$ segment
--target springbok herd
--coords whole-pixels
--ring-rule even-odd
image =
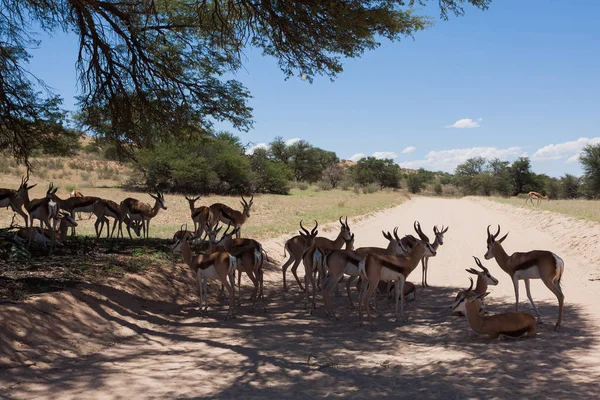
[[[354,236],[346,219],[339,218],[340,230],[335,240],[318,236],[318,221],[309,231],[300,220],[300,233],[286,241],[283,250],[289,257],[282,267],[284,288],[287,292],[286,272],[289,267],[301,291],[305,292],[305,307],[311,315],[316,307],[316,291],[322,295],[326,317],[336,318],[331,296],[345,276],[348,302],[354,308],[352,289],[354,285],[358,293],[358,313],[361,327],[365,308],[372,327],[371,301],[375,296],[374,309],[381,315],[377,305],[377,293],[394,299],[396,321],[400,317],[405,321],[405,303],[411,294],[416,300],[416,287],[406,279],[418,265],[422,263],[422,286],[426,288],[429,259],[437,254],[448,228],[433,226],[435,238],[432,243],[416,220],[413,227],[419,238],[409,234],[399,238],[397,227],[391,232],[382,232],[389,243],[387,248],[369,247],[354,248]],[[235,272],[238,271],[238,304],[240,303],[241,277],[244,272],[252,282],[254,287],[251,298],[253,308],[259,297],[265,309],[263,290],[263,263],[267,256],[258,240],[241,237],[241,228],[250,216],[253,197],[248,201],[242,197],[242,212],[218,202],[209,206],[195,207],[196,198],[187,198],[195,230],[189,231],[183,227],[174,234],[172,250],[181,253],[185,262],[197,276],[200,296],[200,313],[208,309],[207,289],[209,280],[222,282],[221,295],[226,289],[229,302],[228,319],[235,316]],[[477,268],[471,268],[466,271],[478,277],[475,287],[472,277],[468,288],[459,292],[450,307],[453,313],[466,316],[470,327],[477,333],[486,335],[492,339],[505,335],[515,337],[536,335],[536,324],[542,320],[530,292],[530,279],[541,279],[558,300],[559,308],[555,331],[560,328],[563,313],[564,297],[560,284],[564,268],[564,261],[552,252],[538,250],[514,253],[509,256],[502,245],[508,234],[500,238],[500,225],[494,235],[488,226],[486,260],[494,259],[512,280],[516,299],[515,312],[488,315],[484,307],[484,301],[489,285],[497,285],[498,281],[478,258],[474,257]],[[25,220],[26,227],[18,230],[13,238],[16,242],[32,244],[52,245],[65,239],[69,227],[75,232],[75,213],[86,212],[96,215],[95,230],[99,238],[106,223],[108,238],[110,227],[109,218],[113,219],[112,237],[118,223],[117,237],[123,237],[122,224],[125,223],[130,239],[132,227],[138,236],[148,237],[150,220],[162,209],[167,209],[162,193],[150,194],[155,201],[154,207],[129,197],[120,203],[91,196],[84,196],[75,190],[69,199],[60,199],[56,194],[56,189],[50,184],[45,198],[30,200],[27,192],[36,185],[28,186],[28,179],[23,179],[18,189],[0,189],[0,207],[10,207]],[[526,292],[537,317],[519,311],[519,280],[525,280]],[[191,243],[208,242],[208,250],[192,255]],[[296,273],[301,261],[305,267],[304,286]],[[40,228],[32,227],[35,219],[40,220]],[[225,231],[221,233],[223,225],[227,224]]]

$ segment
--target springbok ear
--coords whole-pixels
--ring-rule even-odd
[[[502,243],[507,237],[509,233],[507,233],[507,234],[502,237],[502,238],[498,240],[498,243]]]
[[[53,189],[52,194],[55,194],[57,192],[58,188],[59,187],[57,187]]]

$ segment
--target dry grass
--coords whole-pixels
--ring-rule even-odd
[[[583,219],[600,222],[600,201],[594,200],[558,200],[542,201],[539,206],[532,206],[530,202],[525,205],[525,199],[514,197],[509,198],[493,197],[491,199],[501,203],[513,205],[513,206],[544,210],[568,215]]]
[[[275,237],[281,234],[297,231],[299,219],[310,220],[316,219],[321,223],[333,221],[343,214],[352,217],[365,215],[401,204],[407,198],[403,191],[380,191],[370,194],[357,194],[351,191],[334,190],[330,191],[316,191],[311,188],[305,191],[294,189],[289,196],[273,195],[256,195],[250,218],[243,230],[244,236],[260,239]],[[189,206],[183,195],[165,195],[167,210],[160,210],[159,214],[151,221],[150,236],[158,238],[171,238],[181,225],[187,223],[188,227],[193,226],[190,216]],[[90,188],[82,189],[83,194],[109,199],[119,202],[128,197],[133,197],[153,205],[154,201],[148,194],[128,192],[115,188]],[[202,197],[195,205],[199,206],[220,202],[241,210],[240,198],[221,196]],[[84,215],[83,220],[79,221],[78,234],[93,235],[95,218],[89,219]],[[42,198],[45,194],[48,183],[31,178],[31,182],[40,184],[29,193],[31,198]],[[1,210],[0,215],[0,227],[8,226],[13,214],[8,210]],[[57,194],[65,199],[74,186],[81,187],[77,185],[61,186]],[[8,187],[15,186],[15,182],[8,183],[0,182],[0,187]]]

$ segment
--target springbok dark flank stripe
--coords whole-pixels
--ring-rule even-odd
[[[515,267],[515,271],[524,270],[534,267],[539,264],[539,260],[536,258],[525,261]]]

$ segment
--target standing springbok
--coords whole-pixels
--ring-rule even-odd
[[[195,202],[201,197],[190,198],[185,195],[185,199],[188,201],[192,219],[194,223],[194,232],[196,232],[196,238],[201,238],[204,233],[204,229],[207,224],[210,228],[214,226],[212,223],[213,218],[212,213],[210,207],[205,206],[195,207]]]
[[[244,208],[241,212],[221,203],[215,203],[210,206],[210,215],[212,220],[211,227],[213,227],[220,221],[225,224],[232,224],[237,231],[236,237],[240,239],[241,233],[241,227],[247,220],[250,216],[250,210],[253,203],[253,195],[248,203],[241,195],[242,201],[240,202]]]
[[[23,208],[26,203],[29,203],[29,196],[28,191],[38,184],[28,186],[28,177],[23,177],[20,185],[18,189],[10,189],[0,188],[0,207],[10,207],[14,212],[18,214],[24,219],[25,227],[28,227],[29,218]]]
[[[434,231],[435,239],[431,244],[433,248],[437,253],[439,246],[443,245],[444,241],[444,235],[448,230],[447,226],[444,230],[444,226],[442,226],[441,230],[438,230],[437,226],[434,226],[433,231]],[[427,281],[428,265],[430,256],[423,256],[421,261],[422,265],[422,287],[429,287]],[[414,229],[421,239],[429,242],[429,238],[423,233],[420,224],[416,221],[414,224]]]
[[[564,269],[564,262],[560,257],[550,251],[538,250],[526,252],[516,252],[509,256],[501,245],[508,235],[508,233],[501,238],[497,239],[500,233],[500,225],[498,225],[498,230],[496,234],[491,234],[489,225],[487,229],[487,251],[485,255],[485,260],[495,259],[500,267],[510,276],[513,282],[516,302],[515,307],[517,312],[519,308],[519,280],[524,280],[526,289],[527,295],[537,315],[538,322],[542,323],[540,314],[535,305],[530,292],[530,279],[541,279],[548,288],[557,298],[559,305],[559,310],[555,330],[559,330],[562,318],[564,302],[564,297],[560,284]]]
[[[502,335],[514,337],[520,337],[525,334],[527,338],[533,337],[536,332],[536,320],[531,314],[520,312],[511,312],[498,314],[490,316],[481,316],[479,308],[479,302],[490,293],[479,294],[472,290],[473,282],[472,278],[469,278],[471,286],[467,289],[466,302],[466,314],[468,323],[472,330],[481,335],[488,335],[488,339],[495,339]]]
[[[156,191],[156,196],[152,194],[148,194],[156,201],[153,207],[148,204],[133,198],[127,198],[121,202],[119,207],[121,216],[121,220],[119,222],[119,232],[123,238],[122,224],[125,220],[125,216],[127,216],[133,221],[142,221],[142,229],[144,233],[144,238],[149,238],[149,232],[150,220],[156,216],[160,210],[160,209],[167,210],[167,207],[165,203],[164,195],[160,191]],[[130,229],[130,225],[127,225],[127,229],[130,237],[131,237]]]
[[[29,227],[33,227],[33,221],[36,219],[40,220],[40,228],[46,227],[48,229],[54,232],[56,231],[56,226],[59,210],[58,204],[51,199],[58,189],[54,187],[52,183],[50,183],[45,197],[41,199],[35,199],[30,201],[28,197],[24,198],[25,203],[24,204],[29,216]],[[35,233],[31,229],[28,245],[30,246]],[[55,238],[54,234],[52,237]]]
[[[545,195],[543,195],[537,192],[531,191],[527,194],[527,198],[525,203],[526,205],[529,200],[533,206],[534,205],[533,200],[534,199],[538,200],[537,201],[537,205],[540,205],[542,199],[543,200],[549,200],[549,197]]]
[[[319,247],[316,241],[316,238],[318,234],[318,223],[315,219],[315,227],[309,232],[303,227],[301,219],[300,226],[303,231],[299,231],[300,235],[304,238],[305,245],[306,247],[302,255],[302,259],[305,271],[305,283],[306,301],[305,306],[309,311],[310,315],[316,307],[316,286],[314,277],[315,275],[315,271],[322,271],[323,265],[323,261],[325,254],[323,250]],[[312,285],[312,304],[309,305],[310,289]]]
[[[477,257],[473,256],[477,266],[481,268],[481,272],[472,268],[465,270],[468,272],[477,276],[477,282],[474,290],[476,294],[482,294],[486,293],[489,285],[495,286],[498,284],[498,280],[490,274],[489,270],[485,267]],[[451,307],[452,312],[461,315],[466,315],[466,296],[469,290],[461,290],[457,295]],[[483,301],[479,300],[480,304],[480,311],[483,311]]]
[[[56,194],[56,190],[55,189],[52,195],[52,200],[56,202],[60,208],[62,210],[71,214],[72,217],[75,218],[76,214],[81,212],[92,213],[94,210],[94,206],[97,201],[102,199],[95,196],[71,197],[67,199],[63,199],[59,198]],[[71,229],[71,234],[75,236],[75,225]]]
[[[303,228],[304,232],[289,239],[284,246],[284,257],[286,252],[289,253],[289,259],[282,265],[283,281],[284,290],[288,290],[286,279],[286,272],[288,267],[292,265],[291,271],[301,290],[304,291],[302,284],[296,272],[302,259],[303,253],[308,246],[305,244],[305,237],[310,233],[305,229]],[[340,250],[351,237],[351,231],[346,218],[346,222],[343,223],[341,215],[339,219],[340,225],[340,232],[334,241],[324,237],[316,237],[315,240],[316,244],[321,248],[325,250]]]
[[[140,238],[141,230],[141,221],[131,221],[128,215],[122,217],[119,204],[111,200],[101,199],[94,204],[93,213],[97,218],[94,226],[97,237],[100,237],[105,224],[107,227],[107,237],[113,237],[118,221],[123,220],[127,226],[133,227],[135,234]],[[113,227],[111,232],[110,225],[109,217],[113,219]],[[130,232],[130,239],[132,239]]]
[[[367,280],[367,284],[361,287],[361,296],[359,304],[359,319],[362,327],[362,307],[366,307],[368,316],[370,320],[372,329],[374,328],[370,307],[370,298],[375,294],[380,280],[387,281],[395,281],[396,319],[398,322],[398,301],[401,300],[401,315],[403,320],[407,321],[404,313],[405,303],[405,296],[400,295],[404,290],[406,279],[414,269],[418,266],[419,262],[424,255],[434,256],[436,252],[428,241],[414,239],[415,245],[410,249],[406,255],[394,256],[389,255],[369,254],[359,265],[362,278]]]
[[[179,241],[172,246],[172,250],[179,248],[185,262],[198,278],[200,303],[199,312],[208,311],[208,280],[219,280],[229,293],[229,310],[227,318],[235,318],[234,276],[237,265],[236,258],[225,251],[213,251],[216,242],[210,242],[209,253],[203,253],[193,256],[190,248],[189,241],[184,239]],[[204,311],[202,308],[202,303],[204,299]]]

